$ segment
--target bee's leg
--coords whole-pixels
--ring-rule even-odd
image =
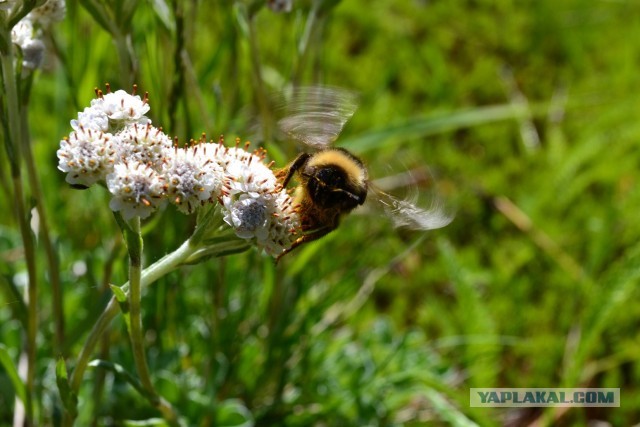
[[[282,184],[283,188],[286,188],[289,182],[295,173],[307,162],[311,155],[307,153],[302,153],[285,168],[281,172],[286,172]],[[280,175],[280,170],[278,174]]]
[[[282,252],[276,259],[276,263],[285,255],[301,245],[321,238],[337,228],[339,224],[339,219],[337,216],[334,220],[333,224],[317,229],[296,239],[290,247]]]

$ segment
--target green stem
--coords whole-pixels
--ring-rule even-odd
[[[33,421],[33,397],[35,381],[36,346],[37,326],[38,319],[36,302],[37,298],[37,274],[35,254],[35,242],[29,226],[28,211],[25,201],[23,184],[21,178],[20,166],[25,144],[21,134],[20,105],[14,68],[13,45],[9,44],[7,53],[0,55],[3,81],[6,99],[6,110],[8,117],[8,134],[5,139],[5,143],[9,145],[7,151],[13,154],[11,161],[11,172],[14,189],[14,198],[15,212],[19,225],[23,243],[28,275],[27,302],[27,333],[26,341],[27,363],[27,372],[25,382],[27,393],[27,402],[24,401],[28,420]]]
[[[131,325],[130,328],[130,337],[135,365],[143,387],[150,393],[155,396],[156,392],[152,384],[144,350],[142,321],[141,316],[141,291],[142,253],[143,243],[140,231],[140,217],[135,217],[131,222],[133,232],[135,233],[138,244],[129,246],[129,298]]]
[[[178,417],[171,405],[158,394],[153,385],[151,378],[145,353],[144,342],[144,337],[141,312],[142,264],[142,258],[143,242],[140,225],[140,217],[135,217],[131,222],[131,231],[136,234],[132,237],[135,243],[128,246],[129,252],[129,301],[130,329],[129,333],[132,346],[134,360],[137,372],[143,387],[149,394],[151,403],[161,412],[171,425],[178,425]]]
[[[101,335],[120,311],[118,303],[114,296],[112,298],[94,326],[80,354],[75,368],[72,374],[70,383],[73,391],[77,393],[79,389],[82,378],[92,353]],[[173,253],[167,255],[143,271],[141,275],[141,286],[148,286],[160,278],[172,271],[185,261],[188,257],[194,253],[197,248],[192,247],[188,240]],[[129,283],[122,286],[124,291],[128,293]]]
[[[14,67],[13,68],[14,54],[13,44],[9,43],[7,52],[1,52],[0,57],[2,70],[3,82],[6,99],[6,105],[5,109],[8,121],[8,128],[9,134],[5,140],[11,163],[13,176],[20,175],[21,152],[20,145],[22,140],[21,136],[20,113],[20,104],[18,98],[18,91]],[[10,39],[10,30],[7,36]]]
[[[94,325],[78,357],[77,362],[70,379],[70,386],[73,393],[77,394],[79,390],[86,369],[94,350],[100,339],[103,333],[120,311],[119,305],[115,297],[112,297],[108,304]],[[178,267],[198,249],[198,248],[191,245],[188,239],[180,247],[170,254],[167,255],[141,272],[140,279],[140,287],[148,286]],[[129,292],[129,284],[128,283],[122,286],[124,292]],[[68,413],[65,425],[72,425],[73,420],[68,420]]]
[[[36,0],[25,0],[20,8],[16,10],[14,14],[10,18],[9,24],[9,28],[12,28],[30,12],[33,10],[36,5]]]
[[[13,178],[16,212],[20,225],[20,229],[23,242],[28,274],[27,303],[27,336],[26,341],[27,363],[27,371],[25,384],[27,392],[27,401],[25,404],[28,420],[32,420],[33,412],[33,396],[35,385],[35,369],[37,348],[36,343],[38,318],[37,313],[37,286],[35,254],[35,245],[33,238],[27,219],[27,213],[24,204],[24,198],[22,182],[19,176]]]

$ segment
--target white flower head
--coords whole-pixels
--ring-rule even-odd
[[[18,46],[22,56],[22,64],[25,71],[37,69],[42,65],[45,54],[45,44],[37,37],[37,33],[34,29],[33,23],[29,17],[25,17],[15,25],[11,31],[11,39],[14,44]]]
[[[254,194],[271,191],[279,184],[272,170],[262,162],[262,158],[237,147],[228,149],[223,157],[225,160],[223,164],[227,178],[227,188],[230,196],[239,193]]]
[[[91,106],[105,113],[109,121],[109,129],[114,133],[125,128],[127,126],[133,124],[145,125],[151,122],[145,115],[150,109],[146,97],[143,99],[138,95],[129,94],[123,90],[119,90],[115,92],[104,94],[98,90],[98,98],[91,101]]]
[[[299,215],[293,206],[292,200],[285,190],[261,193],[257,196],[243,194],[235,201],[226,197],[224,205],[225,211],[224,220],[233,227],[238,237],[246,239],[255,239],[255,243],[269,255],[278,256],[286,249],[290,248],[294,241],[299,237],[300,223]]]
[[[17,23],[11,30],[11,41],[22,49],[34,38],[34,30],[33,23],[29,18],[24,18]]]
[[[148,164],[159,172],[165,159],[169,155],[172,148],[172,142],[170,138],[159,129],[154,127],[150,124],[142,125],[138,124],[134,124],[127,127],[117,134],[121,143],[117,147],[120,158],[127,161],[137,161],[143,164]]]
[[[46,27],[54,23],[62,21],[64,19],[66,12],[66,4],[65,0],[47,0],[43,5],[32,10],[28,16],[33,20]]]
[[[31,39],[21,46],[23,57],[23,67],[29,70],[34,70],[38,68],[42,65],[44,59],[45,53],[45,46],[43,42],[39,39]]]
[[[113,135],[90,129],[81,128],[71,133],[69,137],[61,140],[57,155],[59,160],[58,169],[67,173],[66,180],[70,184],[78,186],[90,186],[99,180],[103,180],[112,171],[116,157],[116,152]]]
[[[182,213],[189,214],[208,200],[217,198],[222,184],[222,170],[207,157],[206,143],[185,148],[176,148],[168,152],[172,153],[167,156],[162,168],[162,174],[166,187],[166,193],[171,203],[175,204]]]
[[[234,228],[237,236],[246,239],[254,239],[256,244],[270,255],[277,256],[290,247],[298,236],[300,225],[299,216],[293,205],[292,199],[285,190],[281,188],[279,183],[273,172],[262,161],[261,157],[238,148],[227,153],[228,159],[225,170],[227,180],[223,189],[221,200],[223,206],[225,222]]]
[[[113,196],[109,204],[110,208],[114,211],[119,211],[124,219],[128,220],[136,216],[143,218],[147,217],[166,202],[164,198],[164,182],[157,172],[147,165],[134,161],[116,164],[113,172],[107,176],[106,181],[109,190]]]
[[[83,112],[78,112],[78,118],[70,121],[71,127],[77,131],[82,128],[87,129],[94,129],[100,131],[107,132],[109,123],[107,115],[100,109],[92,107],[86,107]]]
[[[264,240],[268,236],[267,221],[267,207],[265,201],[259,198],[254,198],[243,194],[240,199],[232,204],[229,210],[225,212],[224,220],[235,229],[237,236],[242,238],[249,239],[256,237],[260,240]]]
[[[268,226],[268,236],[260,243],[268,254],[275,257],[281,255],[283,251],[290,248],[300,235],[301,226],[301,222],[299,214],[291,198],[286,191],[282,190],[271,200],[270,219]]]

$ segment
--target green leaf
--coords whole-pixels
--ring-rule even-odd
[[[110,287],[115,296],[119,303],[123,303],[128,301],[127,295],[126,294],[121,287],[114,285],[111,284]]]
[[[0,343],[0,361],[12,384],[14,388],[15,392],[18,397],[23,403],[26,402],[26,389],[9,354],[6,346]]]
[[[6,301],[11,301],[10,307],[14,313],[14,317],[19,320],[25,330],[27,328],[27,308],[22,295],[12,280],[8,280],[2,275],[0,275],[0,289],[5,295]]]
[[[102,4],[93,0],[81,0],[80,2],[98,24],[104,29],[111,34],[115,33],[114,32],[114,26],[108,12]]]
[[[152,8],[159,20],[165,28],[173,34],[175,33],[176,28],[175,21],[172,15],[171,10],[169,6],[165,0],[151,0],[151,4]]]
[[[120,287],[115,285],[109,284],[110,287],[115,297],[118,302],[124,318],[128,331],[130,331],[130,310],[129,301],[127,295],[124,290]]]
[[[588,308],[582,328],[584,334],[575,353],[571,359],[565,374],[565,384],[572,387],[579,383],[587,361],[597,348],[606,329],[629,302],[637,300],[638,284],[640,280],[640,245],[630,248],[621,261],[613,265],[607,272],[602,282],[602,286],[591,289],[598,296],[592,300]]]
[[[76,417],[78,400],[76,394],[71,390],[70,386],[65,362],[63,358],[59,358],[56,364],[56,380],[63,406],[68,413],[74,418]]]
[[[198,210],[197,217],[197,225],[190,239],[192,245],[196,246],[213,235],[216,235],[219,227],[222,223],[223,219],[220,206],[216,204],[212,206],[208,206]]]
[[[140,233],[136,231],[123,219],[122,215],[118,212],[113,212],[115,218],[117,223],[120,228],[126,243],[129,255],[133,262],[139,265],[140,261],[141,254],[142,248],[142,241]]]
[[[135,12],[138,6],[139,2],[138,0],[124,0],[118,4],[117,11],[119,11],[118,24],[120,28],[130,32],[131,28],[131,23]]]
[[[433,411],[437,413],[448,425],[459,427],[475,427],[479,425],[472,421],[468,418],[448,401],[443,395],[436,391],[431,389],[426,389],[424,391],[425,397],[433,404]]]
[[[88,365],[89,367],[106,369],[114,374],[116,378],[130,384],[138,393],[151,402],[154,402],[157,398],[145,390],[140,381],[120,365],[99,359],[91,361]]]
[[[254,425],[254,421],[251,413],[247,407],[238,399],[230,399],[221,403],[217,408],[215,425],[222,427],[250,427]]]
[[[470,279],[472,275],[462,261],[453,245],[446,238],[438,239],[438,247],[442,256],[443,263],[447,271],[456,294],[457,307],[452,308],[457,311],[457,318],[462,319],[463,334],[469,337],[485,337],[489,340],[479,342],[467,341],[463,349],[474,362],[470,367],[470,381],[473,387],[479,387],[484,384],[494,384],[500,368],[498,355],[500,348],[493,339],[497,336],[494,319],[481,293]]]
[[[316,0],[318,1],[314,2],[318,10],[318,13],[325,14],[329,14],[332,10],[333,9],[340,4],[342,0]]]
[[[183,262],[184,265],[194,265],[216,257],[222,257],[243,252],[249,249],[252,246],[247,241],[241,240],[235,240],[233,241],[220,243],[216,245],[208,246],[196,252]]]
[[[378,148],[392,139],[397,142],[403,140],[422,137],[454,130],[493,122],[517,119],[528,113],[528,109],[520,108],[510,104],[502,105],[488,106],[454,112],[439,113],[434,115],[412,118],[404,122],[393,124],[381,129],[350,138],[346,138],[340,141],[339,145],[345,146],[352,150],[360,153]],[[532,110],[535,112],[541,108]]]

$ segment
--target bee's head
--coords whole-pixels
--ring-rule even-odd
[[[359,181],[350,176],[344,169],[337,165],[324,165],[311,168],[305,175],[307,179],[307,188],[309,195],[315,203],[323,208],[334,208],[347,211],[365,203],[367,191],[366,181]]]

